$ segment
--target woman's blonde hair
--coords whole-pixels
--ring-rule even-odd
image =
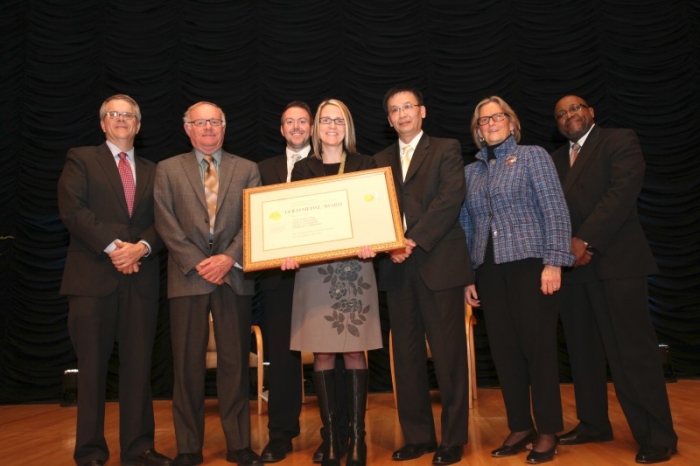
[[[500,106],[503,113],[505,113],[510,122],[513,126],[513,134],[516,142],[520,142],[521,130],[520,121],[512,108],[500,96],[492,96],[482,100],[477,104],[472,117],[470,126],[473,139],[477,147],[480,149],[484,146],[484,140],[479,136],[478,131],[479,126],[477,122],[479,118],[480,109],[485,105],[489,103],[494,103]]]
[[[356,153],[356,139],[354,125],[350,111],[342,101],[335,99],[327,99],[320,103],[317,109],[314,119],[314,125],[312,139],[312,145],[315,157],[322,159],[321,146],[321,141],[319,136],[321,111],[325,106],[330,105],[338,107],[345,122],[345,135],[343,141],[343,146],[346,152],[351,153]]]

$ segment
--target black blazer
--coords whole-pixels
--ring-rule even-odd
[[[266,186],[275,184],[286,183],[287,173],[287,158],[285,154],[266,159],[258,163],[262,185]],[[280,281],[283,276],[294,277],[296,271],[282,271],[279,269],[270,269],[259,272],[261,290],[268,291],[276,290],[278,288]]]
[[[573,167],[569,167],[569,143],[552,153],[570,213],[572,226],[572,235],[589,243],[595,249],[593,259],[589,265],[570,270],[563,274],[564,281],[584,281],[598,279],[629,278],[649,275],[659,272],[638,218],[637,201],[644,179],[645,163],[638,139],[634,131],[627,129],[603,129],[596,125],[592,129],[583,146]]]
[[[112,293],[122,279],[135,280],[137,290],[142,297],[158,298],[160,289],[158,252],[162,249],[162,243],[154,228],[154,209],[153,190],[156,164],[135,156],[136,190],[132,216],[129,217],[122,183],[114,157],[105,143],[99,146],[78,147],[69,150],[63,171],[58,182],[58,205],[60,216],[70,235],[70,240],[60,293],[67,295],[102,297]],[[138,274],[125,275],[116,270],[104,249],[116,238],[133,243],[142,239],[148,242],[152,249],[150,256],[142,258]]]
[[[412,257],[416,262],[423,281],[432,290],[436,291],[474,283],[474,276],[463,230],[459,223],[459,212],[466,195],[464,169],[459,142],[452,139],[432,138],[424,134],[415,148],[405,181],[401,180],[402,176],[398,142],[385,149],[374,156],[377,167],[391,166],[401,213],[405,215],[407,226],[406,237],[415,241],[418,245],[413,251]],[[378,261],[379,272],[378,289],[389,291],[398,288],[403,279],[405,264],[394,264],[387,255],[383,255]]]

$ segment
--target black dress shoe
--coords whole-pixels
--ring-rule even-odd
[[[551,461],[553,460],[554,456],[557,452],[557,446],[556,441],[553,446],[549,450],[542,452],[537,452],[533,450],[529,453],[525,461],[530,464],[538,464]]]
[[[638,463],[648,464],[662,462],[670,460],[672,456],[676,453],[676,449],[665,447],[659,447],[648,445],[642,445],[639,450],[634,460]]]
[[[250,448],[244,448],[237,450],[231,450],[227,451],[226,460],[232,463],[236,463],[240,466],[262,466],[263,464],[261,457]]]
[[[519,441],[511,445],[507,445],[503,444],[502,446],[492,451],[491,454],[492,457],[502,457],[513,456],[523,451],[535,440],[537,436],[537,432],[533,429],[528,435]]]
[[[203,455],[200,453],[184,453],[182,454],[178,454],[174,459],[171,466],[195,466],[203,462]]]
[[[288,439],[274,438],[271,439],[263,450],[260,456],[262,461],[271,463],[283,460],[287,456],[285,455],[293,450],[292,442]]]
[[[437,450],[434,455],[432,461],[432,465],[448,465],[456,463],[462,460],[463,452],[463,446],[457,446],[449,447],[441,445]]]
[[[134,459],[122,462],[122,466],[171,466],[173,462],[171,459],[159,453],[154,449],[149,449],[144,451],[140,456]]]
[[[90,460],[92,461],[83,464],[82,466],[103,466],[105,465],[105,461],[101,460]]]
[[[402,447],[397,451],[393,452],[392,457],[393,460],[398,461],[410,460],[418,458],[426,453],[436,452],[437,448],[436,443],[430,443],[426,444],[407,444]]]
[[[314,453],[312,462],[318,464],[322,463],[323,457],[323,443],[321,443]]]
[[[576,445],[595,442],[604,442],[613,440],[613,433],[608,433],[597,435],[579,434],[575,429],[571,431],[566,433],[559,437],[559,443],[562,445]]]

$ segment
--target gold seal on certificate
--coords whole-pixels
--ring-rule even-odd
[[[317,178],[296,182],[244,189],[244,271],[250,271],[278,267],[285,257],[294,257],[300,264],[354,256],[362,246],[369,245],[377,252],[404,247],[403,231],[390,168],[386,167],[339,175]]]

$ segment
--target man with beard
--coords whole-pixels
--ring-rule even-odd
[[[576,257],[575,266],[563,274],[561,319],[564,327],[571,361],[579,423],[576,428],[560,437],[560,444],[571,445],[612,440],[613,435],[607,409],[606,356],[610,367],[617,397],[640,449],[636,457],[637,463],[654,463],[668,460],[676,452],[677,446],[656,336],[649,314],[647,300],[647,275],[659,272],[638,219],[636,202],[643,183],[645,163],[636,134],[630,129],[603,129],[594,124],[594,110],[581,97],[570,95],[559,99],[554,112],[559,131],[570,141],[552,154],[560,179],[571,216],[572,230],[571,251]]]

